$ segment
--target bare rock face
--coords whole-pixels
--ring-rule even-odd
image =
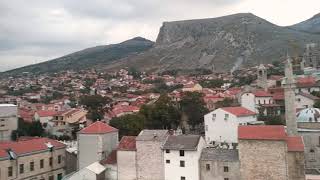
[[[320,35],[302,32],[289,27],[281,27],[273,24],[252,14],[246,13],[215,18],[169,22],[164,22],[159,33],[154,47],[138,56],[127,59],[125,65],[134,66],[144,69],[156,69],[160,71],[171,69],[187,69],[202,68],[213,69],[217,71],[234,70],[242,66],[255,65],[262,63],[270,63],[275,60],[280,60],[285,57],[287,51],[293,55],[296,55],[302,52],[306,43],[313,42],[320,40]]]

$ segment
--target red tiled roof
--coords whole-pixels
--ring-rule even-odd
[[[261,90],[257,90],[259,91],[255,91],[253,94],[257,97],[272,97],[272,96],[269,92]]]
[[[118,151],[114,150],[108,155],[108,157],[100,161],[100,162],[102,165],[111,164],[116,164],[117,162],[117,152]]]
[[[311,76],[306,76],[308,77],[301,77],[297,79],[297,86],[300,87],[312,87],[316,85],[316,78]]]
[[[238,106],[240,107],[226,107],[220,108],[223,110],[232,114],[236,116],[248,116],[255,115],[256,113],[246,108],[242,107]]]
[[[84,134],[103,134],[117,131],[119,130],[115,128],[111,126],[110,126],[107,124],[100,121],[95,121],[97,122],[93,123],[85,128],[84,128],[80,131],[79,132],[79,133]]]
[[[306,93],[302,92],[299,93],[299,94],[310,99],[315,100],[319,100],[320,98],[316,96],[314,96],[311,94]]]
[[[276,100],[284,100],[284,93],[282,92],[278,92],[274,94],[273,95],[273,99]]]
[[[55,148],[63,148],[66,146],[62,143],[58,142],[58,141],[47,138],[34,138],[30,139],[17,141],[13,141],[7,142],[9,141],[1,142],[0,143],[0,158],[3,158],[8,157],[7,149],[11,149],[17,156],[40,151],[46,150],[48,149],[49,150],[46,144],[47,143],[49,142]]]
[[[276,125],[252,125],[248,126],[239,126],[238,129],[238,137],[239,139],[252,140],[285,140],[287,137],[284,126]]]
[[[54,116],[58,113],[56,111],[52,111],[42,110],[38,110],[37,113],[40,117],[47,117]]]
[[[118,146],[118,150],[131,151],[135,151],[136,149],[136,136],[123,136],[121,139],[121,140]]]
[[[303,137],[297,136],[293,137],[287,137],[286,140],[289,153],[290,152],[304,152],[304,144],[302,138]]]

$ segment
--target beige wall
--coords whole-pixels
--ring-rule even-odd
[[[118,174],[118,180],[136,180],[137,176],[136,165],[136,151],[124,151],[118,150],[117,152],[117,156]]]
[[[257,140],[239,140],[239,157],[241,170],[240,171],[242,180],[288,180],[287,165],[287,156],[286,158],[287,150],[287,146],[285,141]]]
[[[204,161],[200,161],[200,180],[224,180],[224,178],[229,178],[229,180],[238,180],[240,176],[240,163],[238,162],[224,162],[212,161],[202,160]],[[224,167],[227,166],[229,171],[228,172],[224,172]],[[208,163],[210,166],[210,170],[208,170],[207,171],[206,166]]]
[[[0,108],[0,140],[10,140],[11,138],[11,133],[12,131],[17,129],[18,127],[17,107],[18,106],[3,106],[1,107]]]
[[[302,152],[289,152],[287,156],[288,162],[288,168],[289,176],[289,180],[305,180],[305,176],[304,169],[305,168],[304,163],[304,153]]]
[[[65,169],[64,171],[65,163],[65,150],[64,148],[62,149],[58,149],[51,152],[48,151],[26,156],[19,157],[15,160],[0,160],[0,168],[1,172],[0,179],[7,180],[30,178],[34,178],[37,177],[38,179],[45,178],[45,180],[48,180],[49,176],[53,175],[55,180],[57,179],[57,175],[61,172],[64,177],[65,173]],[[8,167],[9,167],[12,166],[13,168],[13,175],[12,177],[8,177]],[[24,173],[20,174],[19,170],[19,166],[20,164],[24,164]],[[40,169],[40,160],[44,158],[44,168]],[[51,168],[49,165],[49,158],[53,156],[53,164]],[[30,162],[34,162],[34,171],[30,171]],[[60,165],[58,162],[58,155],[62,156]]]

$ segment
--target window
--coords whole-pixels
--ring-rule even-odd
[[[168,149],[166,149],[166,153],[170,153],[170,150]]]
[[[310,149],[310,153],[314,153],[315,152],[314,149]]]
[[[225,116],[224,120],[227,120],[229,116],[229,114],[225,114]]]
[[[20,174],[24,173],[24,164],[20,164],[19,167],[19,172]]]
[[[181,176],[181,180],[185,180],[187,179],[183,176]]]
[[[229,180],[229,178],[224,178],[224,180]]]
[[[34,171],[34,162],[30,162],[30,171]]]
[[[264,104],[266,104],[266,100],[264,100]]]
[[[302,100],[299,98],[297,98],[297,101],[300,102]]]
[[[184,156],[184,150],[180,150],[179,152],[180,156]]]
[[[210,164],[206,164],[206,170],[209,171],[210,169]]]
[[[59,173],[57,176],[57,180],[62,180],[62,173]]]
[[[180,167],[185,167],[185,161],[180,161]]]
[[[228,166],[224,166],[224,172],[229,172],[229,170]]]
[[[51,156],[49,159],[49,166],[52,166],[53,162],[53,158]]]
[[[44,168],[44,160],[42,158],[40,161],[40,168]]]
[[[260,100],[258,100],[258,104],[261,104]]]
[[[216,114],[212,114],[212,120],[214,121],[216,117]]]
[[[319,147],[320,145],[320,135],[319,137]]]
[[[13,175],[13,167],[11,166],[12,167],[8,167],[8,177],[14,176]]]
[[[49,180],[54,180],[54,176],[52,174],[50,177],[49,175]]]
[[[205,131],[208,131],[208,125],[205,125]]]
[[[166,160],[166,163],[169,164],[170,164],[170,160]]]
[[[58,164],[62,163],[61,162],[61,158],[62,159],[61,155],[58,155]]]

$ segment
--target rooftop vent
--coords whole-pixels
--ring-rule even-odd
[[[55,147],[49,142],[45,143],[46,147],[47,146],[51,153],[53,151],[53,147]]]

